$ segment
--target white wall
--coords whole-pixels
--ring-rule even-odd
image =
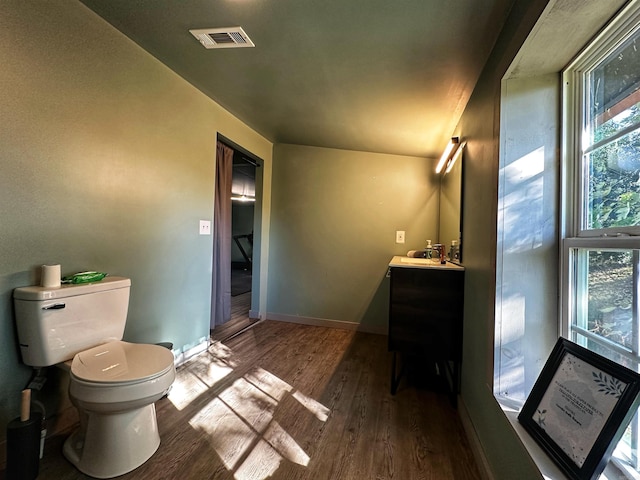
[[[496,320],[496,340],[494,392],[522,405],[558,337],[558,228],[559,222],[558,201],[560,165],[559,151],[560,79],[559,74],[549,74],[540,77],[512,78],[504,81],[501,105],[501,140],[498,205]]]

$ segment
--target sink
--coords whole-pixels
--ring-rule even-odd
[[[437,269],[460,270],[464,271],[464,266],[457,264],[447,261],[445,264],[441,264],[439,258],[428,259],[426,258],[415,258],[403,256],[394,256],[389,264],[390,267],[400,267],[430,269]]]
[[[400,257],[400,259],[402,263],[420,264],[439,264],[441,260],[437,259],[418,258],[404,257]]]

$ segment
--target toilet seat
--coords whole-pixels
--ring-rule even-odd
[[[96,387],[103,385],[110,388],[148,382],[174,369],[174,357],[170,350],[160,346],[148,344],[137,344],[121,341],[113,341],[81,352],[75,355],[71,363],[71,375],[76,380],[92,384]]]

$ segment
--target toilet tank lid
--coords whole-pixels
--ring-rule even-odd
[[[64,284],[59,287],[49,287],[35,286],[19,287],[13,290],[13,298],[22,300],[33,301],[56,299],[88,294],[104,291],[130,287],[132,281],[128,278],[115,276],[108,276],[99,282],[82,284]]]

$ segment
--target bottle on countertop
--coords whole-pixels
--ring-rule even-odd
[[[460,249],[459,245],[458,240],[452,240],[451,242],[450,259],[452,261],[459,261],[460,257]]]
[[[437,259],[439,258],[441,264],[446,264],[446,256],[445,245],[440,243],[436,243],[438,244],[433,245],[433,250],[435,253],[435,257],[433,257]]]
[[[445,246],[443,243],[440,247],[440,263],[444,265],[445,263],[446,265],[446,255]]]
[[[433,247],[430,239],[428,239],[427,242],[426,251],[426,255],[424,256],[428,259],[431,259],[433,256]]]

